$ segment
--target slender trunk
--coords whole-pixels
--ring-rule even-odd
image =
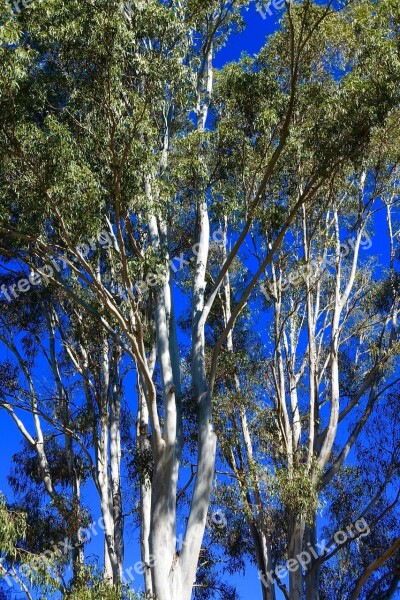
[[[119,579],[122,575],[124,554],[124,542],[123,538],[124,524],[122,500],[121,479],[121,454],[120,431],[120,414],[121,410],[120,401],[120,397],[118,389],[114,389],[113,397],[111,402],[110,421],[110,456],[111,478],[112,498],[114,525],[114,539],[116,558],[118,563]]]
[[[98,441],[96,455],[97,475],[100,491],[100,503],[102,516],[104,523],[105,546],[104,569],[104,579],[111,585],[119,581],[119,569],[118,562],[115,550],[113,510],[111,488],[108,473],[108,417],[107,413],[101,416],[101,422],[100,437]]]
[[[259,577],[261,584],[262,596],[263,600],[275,600],[275,592],[274,581],[272,575],[273,568],[272,565],[272,559],[270,549],[264,534],[253,521],[250,525],[250,531],[253,541],[255,552]]]
[[[320,600],[319,588],[320,582],[320,566],[315,566],[316,560],[312,552],[309,553],[312,558],[309,568],[315,567],[313,570],[306,574],[305,580],[306,590],[306,600]],[[315,550],[317,547],[317,538],[316,515],[314,521],[307,529],[307,539],[309,546]]]
[[[214,471],[216,447],[216,438],[212,425],[212,392],[208,389],[205,365],[205,346],[204,323],[201,319],[204,307],[205,279],[209,247],[209,225],[207,200],[199,200],[197,205],[199,217],[199,251],[196,259],[193,283],[192,316],[192,370],[193,388],[198,410],[198,452],[196,477],[185,537],[180,555],[176,548],[176,492],[181,450],[181,439],[179,397],[179,382],[176,378],[179,364],[176,343],[170,327],[173,320],[170,283],[168,279],[158,293],[155,308],[155,325],[163,394],[165,423],[162,439],[153,435],[154,468],[152,486],[150,548],[154,564],[152,571],[153,590],[157,600],[190,600],[205,529]],[[204,130],[212,88],[212,44],[207,54],[207,97],[198,114],[198,130]],[[157,250],[159,246],[158,220],[152,215],[149,225],[150,237],[153,248]],[[150,180],[145,185],[148,198],[152,199]],[[163,225],[160,221],[160,231],[164,236]],[[199,81],[198,94],[202,87]]]
[[[196,576],[197,564],[205,529],[208,509],[211,494],[216,452],[216,437],[212,425],[212,408],[210,395],[206,393],[200,401],[198,422],[199,430],[197,469],[196,481],[193,494],[189,519],[182,552],[182,595],[173,597],[182,600],[190,600]]]
[[[144,392],[138,375],[138,400],[139,404],[138,408],[137,431],[137,445],[140,457],[142,468],[140,474],[140,526],[141,558],[144,568],[144,581],[146,598],[154,598],[153,591],[152,574],[150,566],[151,562],[150,549],[151,513],[151,499],[152,495],[151,468],[152,452],[149,434],[149,413]],[[155,360],[155,349],[153,355],[153,367]],[[152,367],[149,368],[153,371]]]
[[[288,559],[296,559],[296,556],[302,552],[304,529],[304,522],[294,515],[289,515],[288,524]],[[289,571],[289,580],[290,600],[302,600],[303,596],[303,574],[301,567],[294,571]]]
[[[73,550],[72,551],[72,559],[73,575],[74,581],[78,581],[81,573],[82,567],[84,563],[84,557],[82,537],[80,532],[81,522],[81,497],[80,478],[75,469],[74,468],[73,477],[73,508],[74,514],[73,514],[76,524],[75,528],[76,532],[72,541]]]
[[[73,446],[73,440],[69,431],[71,427],[70,420],[70,410],[68,393],[63,383],[60,371],[56,350],[55,325],[55,320],[53,312],[49,311],[46,315],[47,324],[49,333],[49,350],[50,362],[57,388],[61,410],[61,416],[64,433],[64,448],[67,467],[72,489],[72,504],[70,518],[70,522],[72,526],[72,561],[73,577],[74,581],[78,581],[84,561],[83,545],[80,532],[81,522],[81,505],[80,474],[77,469]],[[64,506],[60,505],[60,510],[64,512]]]
[[[240,411],[240,418],[247,460],[250,476],[250,482],[255,501],[255,510],[256,514],[254,527],[257,533],[257,540],[252,532],[253,541],[255,541],[256,556],[259,567],[259,573],[262,586],[263,600],[275,600],[275,588],[270,571],[272,571],[272,563],[271,548],[268,540],[266,528],[264,524],[264,504],[262,498],[258,476],[254,469],[253,448],[250,431],[248,425],[246,411],[243,407]],[[239,380],[237,374],[235,377],[237,390],[240,391]]]
[[[318,403],[317,376],[316,344],[315,337],[314,295],[311,282],[312,274],[310,260],[310,253],[307,228],[306,209],[303,205],[303,243],[305,260],[308,268],[305,279],[306,291],[308,347],[309,379],[309,444],[307,460],[308,469],[311,469],[312,463],[314,456],[315,427],[315,421],[316,407]]]
[[[334,209],[334,221],[336,241],[336,259],[335,302],[332,321],[331,348],[330,354],[331,378],[331,402],[329,422],[326,430],[326,434],[319,453],[318,461],[318,465],[321,470],[325,468],[330,458],[332,449],[335,439],[339,420],[340,398],[339,369],[340,325],[340,321],[342,313],[354,285],[357,269],[357,265],[363,229],[359,226],[354,247],[354,254],[350,272],[345,289],[341,294],[342,275],[341,264],[341,250],[338,211],[336,206]],[[360,205],[362,202],[366,175],[364,171],[361,176],[360,191]]]

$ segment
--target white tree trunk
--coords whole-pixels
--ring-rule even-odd
[[[122,500],[121,479],[121,454],[120,431],[120,414],[121,410],[119,390],[114,385],[113,396],[110,405],[110,468],[111,478],[112,500],[114,528],[114,540],[116,559],[118,564],[119,580],[122,575],[124,555],[124,542],[123,538],[124,524]]]
[[[109,433],[108,426],[108,415],[104,413],[101,417],[101,422],[100,437],[98,441],[96,455],[97,477],[99,486],[101,511],[104,524],[105,545],[104,568],[104,579],[111,585],[118,582],[119,578],[119,569],[117,557],[115,550],[114,527],[112,496],[110,483],[108,473],[108,437]]]

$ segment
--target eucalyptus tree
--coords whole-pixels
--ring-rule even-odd
[[[279,441],[276,466],[280,467],[280,484],[288,526],[288,558],[293,559],[302,551],[304,543],[316,544],[316,518],[318,497],[331,483],[341,468],[373,412],[379,408],[379,401],[396,382],[398,346],[397,331],[398,297],[395,284],[384,307],[374,304],[374,294],[379,292],[371,282],[371,274],[374,270],[373,260],[363,263],[362,251],[371,244],[367,228],[382,199],[391,205],[390,210],[396,211],[397,176],[386,186],[386,172],[382,183],[375,165],[370,170],[365,166],[349,177],[344,188],[332,188],[319,207],[303,212],[303,221],[299,220],[294,245],[280,253],[268,277],[273,313],[273,350],[266,372],[266,393],[277,402],[277,437]],[[290,578],[291,594],[301,599],[303,591],[302,573],[299,568]],[[318,593],[318,568],[306,579],[308,598],[314,598]],[[396,279],[394,258],[389,267],[387,286]],[[396,242],[392,231],[387,238],[388,254]],[[302,348],[302,337],[307,331],[307,346]]]
[[[353,48],[365,30],[349,13],[337,17],[329,4],[320,7],[307,1],[295,7],[288,5],[288,17],[282,32],[269,42],[252,74],[250,66],[230,68],[242,114],[240,136],[232,113],[214,134],[211,116],[214,88],[214,55],[241,24],[241,10],[247,2],[214,0],[134,3],[121,7],[120,2],[99,0],[88,3],[45,0],[5,21],[1,30],[0,65],[1,150],[0,209],[1,255],[22,261],[31,271],[29,281],[5,290],[11,299],[31,286],[47,284],[62,288],[83,323],[88,313],[99,329],[99,340],[111,340],[136,363],[140,396],[139,433],[151,432],[151,473],[142,489],[143,554],[154,556],[146,582],[146,592],[159,600],[190,599],[202,543],[214,472],[216,436],[213,426],[213,396],[221,351],[231,347],[230,332],[266,268],[270,276],[284,239],[303,207],[315,202],[360,154],[374,126],[381,124],[394,103],[397,70],[391,59],[396,37],[386,40],[387,69],[372,93],[366,95],[362,73],[369,77],[376,64],[377,48],[372,48],[375,64]],[[191,315],[191,394],[197,407],[198,451],[192,498],[181,549],[176,544],[177,516],[177,487],[183,450],[181,376],[173,280],[178,267],[190,273],[191,285],[188,295]],[[267,204],[273,217],[273,238],[268,238],[259,267],[226,317],[210,357],[206,348],[207,323],[253,225],[262,218]],[[305,146],[309,155],[299,193],[273,195],[278,181],[285,191],[286,160]],[[345,26],[352,43],[341,40],[351,73],[336,88],[333,76],[337,46],[331,41],[339,26]],[[235,216],[235,241],[223,256],[210,252],[210,238],[229,215]],[[313,153],[308,147],[316,134],[312,127],[296,128],[297,120],[309,109],[318,115],[321,137]],[[242,168],[240,185],[234,186],[236,157]],[[290,465],[294,465],[294,448],[287,447]],[[211,150],[220,144],[221,162]],[[361,2],[360,13],[368,11],[369,3]],[[324,60],[332,61],[325,79]],[[330,433],[323,449],[329,455]],[[330,116],[324,129],[324,108]],[[226,104],[233,100],[227,88]],[[192,245],[194,254],[185,254]],[[179,264],[174,260],[178,248]]]
[[[399,561],[400,557],[399,544],[399,457],[400,447],[398,405],[398,386],[396,385],[380,408],[376,415],[367,423],[363,438],[358,441],[356,451],[357,465],[348,465],[339,473],[334,486],[330,486],[326,494],[329,501],[329,520],[331,530],[339,531],[345,523],[352,523],[355,514],[361,515],[368,523],[368,531],[354,542],[341,545],[319,559],[321,570],[321,598],[327,599],[332,598],[395,598],[400,583]],[[332,532],[326,532],[329,539]]]
[[[99,495],[99,509],[94,512],[103,518],[105,539],[104,556],[105,579],[116,584],[121,581],[124,555],[124,528],[121,466],[121,434],[125,432],[120,420],[127,414],[124,405],[124,378],[129,367],[122,360],[120,347],[98,330],[89,314],[84,320],[81,315],[62,293],[46,290],[4,306],[0,329],[0,346],[6,357],[0,366],[3,374],[0,396],[0,406],[12,417],[27,446],[27,451],[18,455],[16,471],[12,479],[17,494],[27,490],[21,484],[32,471],[32,463],[38,467],[39,477],[51,503],[68,523],[65,534],[71,541],[75,579],[79,578],[79,572],[84,563],[83,548],[88,539],[82,539],[81,529],[87,526],[87,516],[81,505],[81,487],[91,478]],[[38,484],[38,470],[33,468],[33,480]],[[71,487],[71,499],[67,500],[67,487]],[[56,440],[61,436],[65,439],[63,445]],[[34,426],[31,432],[30,420]]]
[[[79,378],[75,383],[84,398],[74,425],[70,427],[78,437],[79,442],[87,451],[86,455],[90,460],[90,473],[99,497],[101,514],[104,524],[105,545],[104,550],[104,573],[106,580],[114,584],[121,583],[124,557],[124,524],[122,478],[122,459],[121,436],[125,434],[127,445],[131,442],[121,420],[126,416],[125,403],[124,378],[130,367],[130,363],[125,364],[120,346],[103,331],[99,331],[96,323],[90,315],[84,317],[68,299],[62,305],[63,310],[59,310],[54,319],[54,326],[59,338],[66,363]]]
[[[2,154],[2,255],[21,258],[33,271],[38,267],[42,278],[61,284],[77,305],[89,312],[137,363],[151,425],[153,459],[150,549],[156,559],[152,571],[152,592],[159,598],[190,598],[205,525],[213,474],[216,439],[212,427],[212,396],[218,351],[215,355],[208,380],[206,374],[204,332],[206,321],[225,276],[250,227],[258,203],[286,143],[296,97],[297,67],[306,43],[319,26],[317,17],[306,40],[295,48],[294,33],[287,38],[292,48],[292,75],[290,89],[281,90],[283,108],[270,128],[271,143],[263,162],[258,165],[245,193],[251,207],[237,243],[225,262],[209,295],[205,296],[210,230],[209,207],[212,178],[207,165],[207,119],[213,87],[213,56],[231,31],[240,25],[240,2],[138,3],[133,10],[121,12],[118,2],[64,3],[53,0],[21,12],[15,20],[7,20],[1,30],[2,40],[2,139],[9,151]],[[181,554],[176,549],[176,489],[181,453],[179,362],[175,340],[169,245],[175,219],[183,219],[185,210],[190,216],[190,233],[197,250],[193,263],[192,312],[192,386],[198,409],[198,458],[193,497]],[[149,287],[158,282],[153,272],[158,262],[162,276],[154,291],[154,315],[148,328],[140,312],[144,279]],[[148,341],[155,331],[163,394],[163,427],[149,358],[151,348]],[[104,226],[113,243],[106,249],[94,241]],[[51,256],[61,257],[66,268],[61,276],[60,263],[47,264]],[[183,191],[175,184],[187,172]],[[123,302],[116,291],[125,289]]]
[[[351,510],[330,521],[329,537],[351,525],[364,515],[375,525],[380,521],[372,509],[378,502],[385,517],[383,494],[392,512],[398,506],[395,479],[398,474],[398,438],[386,452],[392,457],[384,469],[375,456],[389,445],[391,433],[390,421],[385,420],[385,403],[393,412],[398,404],[398,396],[393,391],[398,383],[397,294],[398,174],[388,182],[385,168],[383,180],[370,175],[368,188],[361,193],[356,179],[343,181],[333,197],[340,199],[337,208],[325,211],[325,203],[314,206],[308,219],[299,218],[292,230],[292,243],[283,246],[271,268],[260,291],[266,302],[258,314],[258,328],[265,325],[267,344],[246,327],[255,328],[252,312],[247,310],[227,346],[228,354],[219,366],[216,406],[219,439],[223,457],[232,470],[233,481],[238,484],[240,510],[245,511],[254,545],[254,553],[266,598],[276,585],[290,597],[301,597],[306,589],[308,598],[319,597],[319,569],[338,552],[317,557],[310,554],[310,548],[317,549],[317,520],[323,499],[339,490],[339,475],[348,473],[347,460],[358,440],[373,429],[382,428],[382,440],[363,459],[365,467],[378,487],[358,481],[361,472],[356,468],[339,501],[347,497]],[[340,321],[337,380],[339,384],[341,404],[330,453],[324,468],[320,463],[330,419],[332,321],[335,305],[335,291],[339,285],[337,265],[340,265],[340,292],[347,290],[354,272],[354,285],[344,306],[344,314]],[[391,516],[384,529],[378,528],[369,547],[370,555],[381,546],[384,559],[391,558],[397,551],[395,519]],[[287,590],[274,571],[279,562],[295,560],[303,552],[309,553],[311,565],[303,573],[299,568],[293,573]],[[387,212],[387,248],[382,247],[382,230],[378,257],[371,257],[373,244],[373,213]],[[242,283],[244,269],[242,264],[236,276],[225,287],[226,296],[221,302],[221,318],[226,319],[234,292]],[[323,597],[339,598],[336,577],[327,580],[324,574]],[[362,222],[366,228],[354,234],[355,213],[351,216],[349,204],[359,212],[361,195],[364,203]],[[351,575],[343,557],[342,574],[348,587],[355,583],[358,564],[354,561]],[[315,309],[313,325],[314,354],[310,354],[308,338],[308,312]],[[391,256],[386,274],[373,285],[370,274],[384,271],[385,256]],[[312,230],[309,260],[304,259],[304,234]],[[351,502],[360,488],[363,492],[364,507]],[[374,416],[374,423],[365,434],[366,425]],[[383,565],[378,560],[371,572]],[[314,442],[310,451],[310,428]],[[257,247],[248,248],[257,257]],[[310,364],[316,371],[310,379]],[[391,575],[396,583],[396,567]],[[332,596],[324,596],[330,588]],[[380,465],[372,470],[374,461]]]
[[[36,296],[29,301],[3,307],[0,322],[0,343],[2,358],[0,365],[1,378],[0,407],[10,415],[20,433],[28,451],[19,465],[21,472],[14,480],[20,492],[23,488],[22,472],[25,468],[33,477],[45,493],[49,501],[65,525],[65,533],[71,539],[73,547],[72,555],[73,571],[76,578],[83,563],[83,548],[79,538],[79,529],[82,524],[81,486],[87,475],[86,461],[75,445],[71,433],[72,410],[70,388],[62,376],[62,369],[56,349],[56,343],[49,311],[41,307]],[[42,376],[38,377],[37,369],[40,358],[47,362],[48,378],[46,382],[46,367],[42,364]],[[50,434],[46,426],[48,421],[59,424]],[[58,441],[58,436],[64,436],[63,444]],[[41,537],[37,536],[34,543]]]
[[[282,245],[269,269],[261,291],[266,302],[261,314],[267,342],[259,339],[249,358],[244,350],[252,337],[247,334],[240,337],[244,324],[230,342],[232,356],[221,368],[218,378],[220,389],[217,404],[221,420],[220,439],[223,454],[239,486],[254,542],[254,551],[266,597],[273,597],[275,586],[279,586],[288,598],[302,598],[305,590],[309,599],[319,597],[319,569],[326,559],[314,555],[305,577],[298,563],[296,570],[281,569],[280,574],[286,572],[290,581],[287,590],[275,572],[276,565],[286,559],[296,566],[296,558],[317,544],[317,518],[321,501],[329,489],[337,485],[336,480],[370,418],[381,415],[385,401],[395,406],[397,397],[389,393],[398,382],[398,335],[397,318],[399,303],[397,287],[398,187],[398,168],[394,165],[380,169],[374,162],[359,173],[347,173],[322,191],[319,202],[307,207],[292,226],[290,243]],[[388,231],[382,257],[371,258],[373,214],[387,211]],[[386,273],[373,284],[370,274],[381,272],[385,256],[391,256]],[[354,506],[349,521],[340,523],[339,530],[346,530],[361,514]],[[230,290],[227,284],[224,314],[229,314]],[[367,489],[370,503],[374,500],[375,492],[371,487]],[[268,228],[265,244],[271,243]],[[254,257],[257,261],[258,249],[254,244]],[[244,316],[251,322],[251,312]]]
[[[369,419],[396,381],[398,345],[397,334],[397,229],[391,221],[398,212],[398,91],[399,63],[397,30],[398,8],[395,4],[376,4],[357,3],[339,14],[333,14],[319,27],[320,39],[309,47],[308,62],[302,66],[290,146],[285,154],[287,161],[273,175],[258,213],[247,251],[267,275],[261,289],[267,303],[262,313],[265,324],[265,366],[255,352],[253,361],[242,356],[250,351],[240,333],[227,336],[227,351],[234,356],[221,366],[218,375],[221,449],[240,491],[254,545],[254,552],[263,586],[263,598],[274,598],[276,586],[290,599],[319,598],[319,558],[313,557],[305,581],[302,567],[279,570],[289,576],[288,590],[274,571],[278,560],[292,560],[317,543],[317,511],[322,494],[334,481]],[[248,165],[250,140],[262,147],[265,121],[275,109],[268,102],[269,81],[262,71],[263,66],[275,84],[274,60],[282,66],[286,50],[279,33],[255,61],[245,58],[242,65],[228,65],[220,78],[220,108],[217,116],[219,137],[218,160],[225,177],[221,178],[222,198],[238,195]],[[370,272],[379,274],[381,267],[363,259],[364,250],[371,246],[370,235],[378,209],[387,210],[388,226],[387,243],[388,271],[385,282],[373,284]],[[240,303],[242,280],[251,281],[248,261],[237,265],[238,273],[225,280],[225,298],[221,298],[221,318],[227,323],[241,311],[253,329],[252,308]],[[261,253],[274,245],[290,207],[310,188],[310,182],[320,182],[315,192],[291,223],[288,237],[278,249],[267,270]],[[227,208],[229,231],[234,235],[238,216]],[[386,305],[375,300],[386,289]],[[343,439],[345,427],[350,426],[350,433]],[[289,28],[294,16],[288,11]],[[376,81],[378,71],[383,79]]]

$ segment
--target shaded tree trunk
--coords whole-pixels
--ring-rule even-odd
[[[140,531],[141,551],[141,558],[144,569],[144,581],[146,598],[153,598],[153,590],[152,577],[150,565],[150,539],[151,517],[151,503],[152,489],[150,473],[151,466],[150,462],[151,450],[151,445],[149,439],[148,423],[149,421],[148,411],[145,398],[142,390],[140,384],[138,385],[139,409],[137,424],[137,441],[142,469],[140,475],[140,519],[141,527]]]
[[[319,600],[320,596],[319,592],[320,586],[320,565],[315,566],[316,559],[312,552],[310,552],[311,560],[309,567],[309,569],[314,568],[305,576],[306,596],[306,600]],[[313,523],[313,524],[308,527],[306,531],[307,546],[310,547],[316,551],[317,545],[317,537],[316,516]]]
[[[289,515],[288,522],[288,559],[296,559],[298,562],[297,556],[302,552],[304,531],[304,522],[295,515]],[[289,587],[291,600],[302,600],[303,596],[303,575],[302,568],[301,566],[295,571],[289,571]]]

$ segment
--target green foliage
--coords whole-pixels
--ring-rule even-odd
[[[11,562],[15,561],[18,555],[18,544],[26,537],[27,521],[27,516],[24,512],[10,510],[7,506],[5,497],[0,494],[0,545],[1,561],[6,560]]]
[[[144,600],[143,594],[137,593],[131,590],[128,585],[115,586],[111,586],[105,582],[101,575],[96,568],[86,566],[81,570],[79,581],[75,582],[72,588],[63,594],[63,600]]]
[[[287,469],[279,469],[276,473],[277,489],[278,497],[282,505],[289,514],[295,515],[304,520],[308,524],[312,523],[318,508],[318,487],[311,478],[309,470],[306,465],[300,465],[294,469],[292,474]]]

